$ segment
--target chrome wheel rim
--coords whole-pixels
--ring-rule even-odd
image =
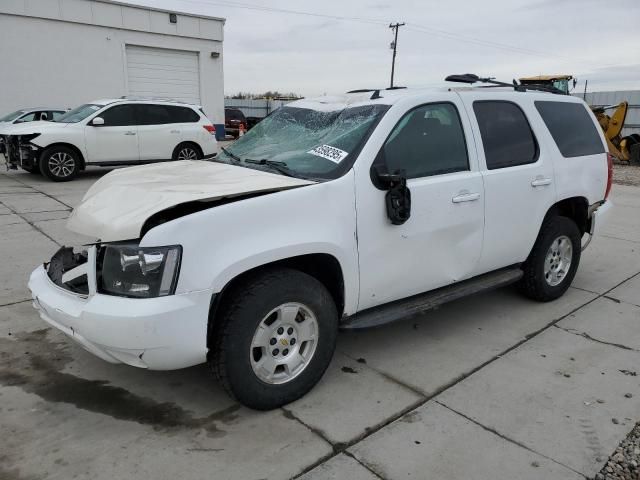
[[[65,152],[55,152],[48,160],[48,166],[49,170],[54,176],[62,178],[66,177],[72,174],[74,170],[75,166],[75,161],[71,155]]]
[[[544,269],[544,276],[547,283],[551,286],[557,286],[565,279],[570,269],[572,263],[573,247],[571,240],[566,236],[563,235],[555,239],[550,246],[545,258]]]
[[[193,148],[187,147],[182,149],[181,149],[178,154],[178,160],[196,160],[198,157],[196,152]]]
[[[252,338],[249,354],[252,368],[256,376],[262,381],[269,384],[284,384],[294,379],[304,371],[314,356],[318,341],[318,321],[311,309],[300,303],[291,302],[280,305],[268,313],[260,322]]]

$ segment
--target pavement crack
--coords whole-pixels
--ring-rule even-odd
[[[73,208],[72,206],[65,203],[51,195],[39,189],[20,180],[20,179],[15,178],[12,180],[14,180],[19,183],[23,186],[29,188],[33,190],[37,193],[39,193],[53,200],[58,203],[59,203],[72,210]]]
[[[26,299],[20,300],[2,304],[0,304],[0,308],[5,307],[11,306],[32,301],[31,297]]]
[[[346,450],[343,453],[347,456],[351,458],[359,464],[377,478],[381,480],[386,480],[386,477],[385,477],[370,465],[364,461],[359,459],[353,454]]]
[[[0,200],[0,204],[8,209],[23,220],[34,229],[53,242],[59,246],[63,246],[59,243],[55,239],[45,232],[32,221],[30,220],[21,213],[16,210],[9,205],[1,201]]]
[[[437,404],[460,416],[470,422],[478,426],[484,430],[512,444],[559,465],[572,471],[575,473],[587,478],[583,473],[576,470],[569,466],[564,464],[529,447],[501,433],[495,429],[487,426],[453,408],[438,400],[434,400]]]
[[[625,345],[612,342],[609,342],[595,338],[588,334],[588,333],[569,328],[567,328],[557,325],[553,325],[557,328],[574,335],[580,336],[587,339],[601,344],[615,347],[630,351],[640,352],[640,350],[635,349],[631,347]]]

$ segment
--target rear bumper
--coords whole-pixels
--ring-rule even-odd
[[[94,293],[87,295],[76,294],[58,286],[50,279],[44,267],[40,266],[31,274],[28,285],[32,293],[34,306],[43,320],[64,333],[94,355],[110,363],[123,363],[133,366],[158,370],[168,370],[188,367],[206,361],[206,346],[208,315],[212,294],[209,290],[149,299],[134,299]]]
[[[610,200],[607,200],[602,203],[594,204],[589,207],[589,215],[590,221],[589,238],[582,248],[584,251],[588,246],[592,238],[607,222],[610,216],[613,205]]]

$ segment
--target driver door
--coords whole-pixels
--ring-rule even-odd
[[[85,126],[85,137],[88,161],[92,163],[101,162],[130,162],[139,160],[138,129],[133,104],[114,105],[97,115],[105,120],[103,125],[92,125],[93,119]]]
[[[482,176],[479,171],[469,121],[460,100],[452,94],[446,102],[424,103],[413,106],[395,114],[400,117],[381,147],[370,172],[358,171],[356,189],[357,229],[360,275],[360,293],[358,311],[444,286],[473,276],[482,250],[484,222],[484,196]],[[403,172],[411,195],[410,219],[400,225],[394,225],[390,221],[385,202],[386,190],[375,186],[375,171]]]

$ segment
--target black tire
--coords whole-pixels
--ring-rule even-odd
[[[520,290],[528,297],[537,301],[546,302],[554,300],[563,295],[570,286],[579,265],[581,254],[581,234],[575,222],[567,217],[559,216],[553,216],[546,219],[542,226],[535,244],[528,258],[522,268],[524,274],[518,285]],[[554,262],[553,258],[548,260],[547,255],[553,243],[561,237],[566,237],[570,240],[572,249],[570,265],[564,276],[557,285],[552,285],[545,277],[545,262]]]
[[[174,150],[172,156],[172,160],[198,160],[203,158],[203,152],[197,144],[189,142],[185,142],[178,145]]]
[[[39,169],[41,173],[51,180],[58,182],[69,181],[76,177],[80,169],[81,163],[79,156],[73,149],[63,146],[53,146],[44,150],[40,157],[39,164]]]
[[[279,268],[256,273],[227,292],[213,322],[213,335],[208,357],[209,363],[215,375],[227,392],[245,406],[259,410],[273,409],[289,403],[303,396],[320,380],[331,360],[335,349],[338,327],[337,309],[332,297],[323,284],[314,278],[298,270]],[[306,365],[297,375],[284,383],[277,384],[264,382],[254,371],[252,361],[255,350],[252,346],[254,334],[270,312],[282,305],[293,302],[300,303],[307,307],[317,319],[317,342]],[[271,355],[271,347],[267,347],[266,355]],[[302,352],[302,343],[297,347]],[[268,336],[275,335],[272,331]]]
[[[24,170],[32,174],[39,174],[41,173],[40,171],[39,164],[40,163],[36,162],[33,167],[20,167]]]

